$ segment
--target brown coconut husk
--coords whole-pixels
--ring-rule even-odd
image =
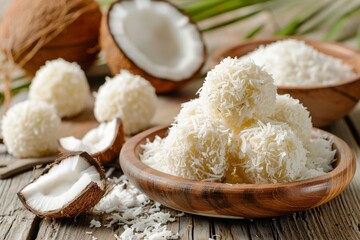
[[[98,39],[101,14],[98,4],[92,0],[13,0],[11,4],[4,15],[0,28],[0,49],[6,54],[10,54],[16,63],[33,75],[47,60],[62,58],[68,61],[75,61],[79,63],[82,68],[87,68],[95,60],[98,49]]]
[[[104,14],[101,22],[100,39],[101,48],[104,52],[107,63],[113,75],[115,75],[119,73],[121,69],[126,69],[134,74],[139,75],[143,77],[149,81],[155,88],[157,93],[164,93],[169,92],[180,89],[188,83],[198,75],[202,68],[205,62],[206,56],[206,49],[203,38],[202,40],[204,52],[203,58],[203,62],[195,72],[189,78],[183,79],[180,81],[174,81],[170,79],[159,78],[148,73],[143,70],[138,66],[128,57],[115,40],[114,37],[110,31],[109,22],[109,14],[114,6],[122,2],[124,0],[118,0],[111,5],[107,13],[108,14]],[[176,6],[165,0],[154,0],[165,2],[177,9],[184,15],[188,17],[190,22],[191,22],[196,26],[195,22],[191,20],[190,16],[185,13],[178,8]]]

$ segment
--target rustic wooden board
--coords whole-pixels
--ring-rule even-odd
[[[22,188],[29,182],[30,182],[35,175],[39,174],[40,170],[35,170],[33,171],[29,171],[19,175],[15,178],[12,178],[4,180],[0,180],[0,187],[1,191],[0,198],[0,239],[7,239],[11,240],[16,239],[24,239],[31,238],[31,236],[36,235],[39,225],[40,219],[25,209],[17,197],[16,193]]]
[[[101,222],[105,222],[105,217],[93,215],[86,215],[84,214],[79,216],[74,219],[43,219],[37,235],[37,239],[45,239],[49,240],[56,239],[92,239],[92,236],[95,236],[99,239],[115,239],[114,232],[112,228],[107,228],[103,227],[99,228],[90,228],[90,223],[92,219],[97,220]]]

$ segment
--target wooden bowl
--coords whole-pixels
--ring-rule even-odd
[[[313,125],[317,127],[321,127],[329,125],[342,118],[354,108],[360,98],[360,55],[356,50],[337,43],[320,41],[301,38],[296,37],[295,39],[302,40],[319,51],[343,60],[345,63],[349,64],[358,75],[356,79],[350,80],[342,83],[323,86],[316,85],[310,86],[278,86],[278,93],[283,94],[288,93],[293,97],[299,99],[308,109],[312,117]],[[214,66],[220,62],[224,57],[241,57],[253,51],[261,45],[265,45],[285,38],[278,38],[274,37],[265,39],[253,40],[248,41],[228,47],[219,49],[210,58],[211,65]]]
[[[166,206],[177,210],[200,215],[229,218],[255,218],[279,216],[294,212],[301,211],[321,205],[329,201],[341,193],[350,182],[355,172],[355,159],[350,148],[344,141],[333,135],[314,128],[333,142],[333,146],[336,151],[336,160],[333,171],[316,178],[288,183],[266,184],[231,184],[207,182],[192,180],[167,174],[156,170],[141,162],[138,155],[142,152],[141,145],[146,143],[146,139],[153,140],[156,135],[163,137],[167,134],[167,127],[162,126],[150,129],[135,136],[125,143],[120,154],[120,163],[123,171],[133,184],[152,199]]]

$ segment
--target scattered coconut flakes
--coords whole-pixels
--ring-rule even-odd
[[[127,178],[124,175],[119,178],[108,179],[109,184],[115,184],[115,187],[94,207],[93,212],[98,213],[109,213],[108,223],[103,226],[109,227],[115,224],[124,227],[124,232],[120,235],[114,235],[115,239],[127,240],[154,239],[178,239],[178,235],[168,230],[166,224],[169,222],[174,222],[176,216],[172,216],[169,212],[162,211],[161,204],[150,200],[146,195],[142,193],[129,182]],[[92,220],[93,223],[96,224],[96,220]]]
[[[245,60],[252,59],[257,64],[261,66],[273,76],[275,81],[275,84],[281,86],[296,86],[315,85],[313,84],[322,85],[340,83],[348,80],[355,79],[356,75],[352,70],[350,66],[338,59],[320,52],[311,46],[308,45],[303,41],[292,39],[286,39],[272,43],[265,46],[263,45],[254,51],[241,58],[241,60]]]
[[[96,220],[92,219],[90,223],[90,228],[94,228],[93,227],[97,228],[101,227],[101,222]]]

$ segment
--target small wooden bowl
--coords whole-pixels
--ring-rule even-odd
[[[350,148],[344,141],[333,135],[322,130],[314,129],[331,140],[336,151],[336,160],[333,171],[316,178],[288,183],[266,184],[231,184],[207,182],[192,180],[167,174],[156,170],[141,162],[138,155],[142,152],[141,145],[146,143],[146,139],[153,140],[156,135],[163,137],[167,134],[168,127],[161,126],[150,129],[135,136],[125,143],[120,154],[120,163],[123,171],[133,184],[152,199],[164,205],[177,210],[200,215],[229,218],[257,218],[278,216],[311,208],[324,204],[340,194],[350,182],[355,172],[355,159]]]
[[[319,51],[340,59],[351,66],[358,75],[358,78],[338,84],[322,86],[317,85],[309,86],[278,86],[278,93],[283,94],[288,93],[293,97],[300,100],[308,109],[312,117],[313,125],[317,127],[321,127],[329,125],[337,121],[342,118],[354,108],[360,98],[360,55],[356,50],[337,43],[320,41],[301,38],[296,37],[296,38],[305,42]],[[285,38],[278,38],[274,37],[265,39],[253,40],[248,41],[228,47],[219,49],[210,58],[211,65],[214,66],[220,62],[224,57],[241,57],[255,50],[261,45],[266,45]]]

